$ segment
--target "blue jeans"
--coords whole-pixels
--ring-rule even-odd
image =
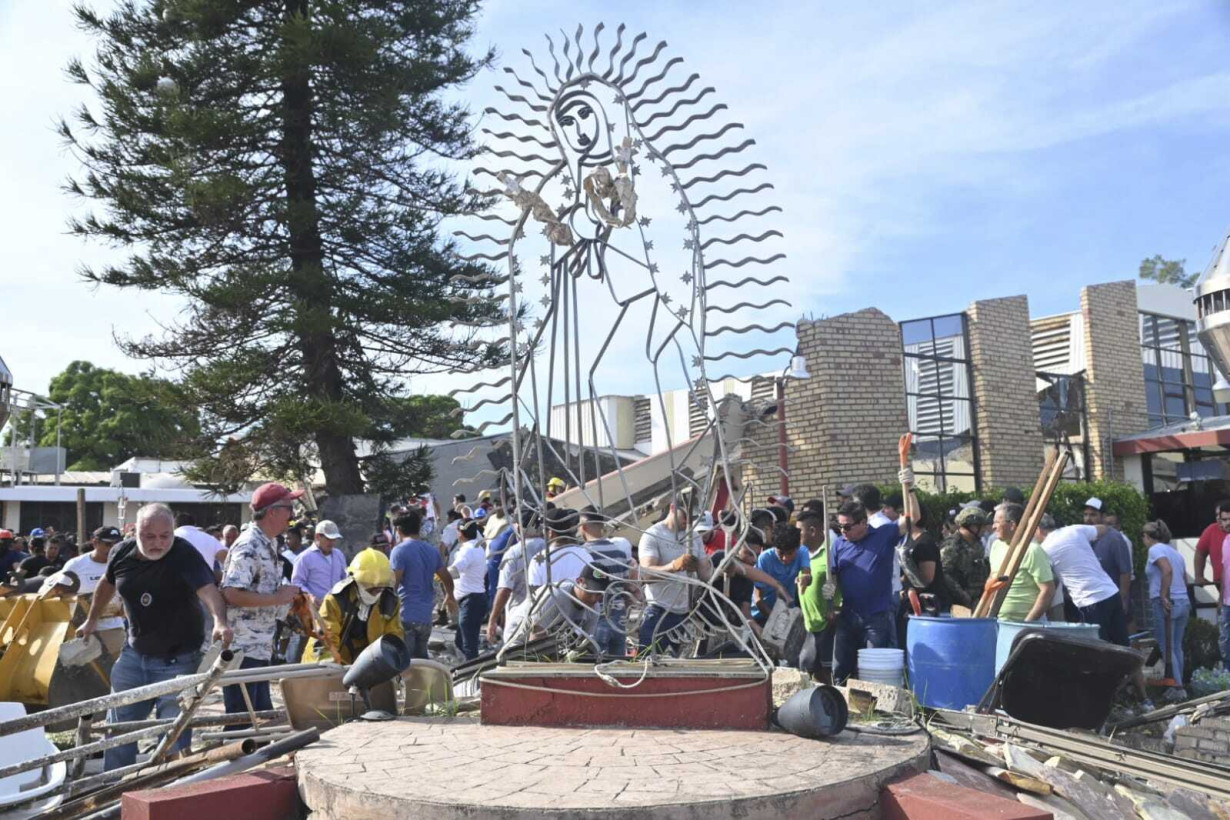
[[[834,683],[841,686],[857,670],[857,651],[863,648],[889,648],[893,646],[893,613],[887,610],[864,618],[851,611],[843,611],[837,616],[834,643]]]
[[[664,649],[672,653],[678,643],[676,637],[671,631],[686,619],[686,613],[669,612],[657,604],[650,604],[644,613],[638,637],[640,653],[655,652]]]
[[[268,681],[245,684],[254,711],[264,711],[273,709],[270,693],[270,685]],[[223,696],[226,714],[238,714],[247,712],[247,707],[240,685],[231,685],[223,687]],[[262,660],[244,657],[240,665],[240,669],[262,668],[270,666],[269,659]],[[237,724],[226,727],[225,731],[235,731],[250,728],[249,724]]]
[[[1190,599],[1185,598],[1172,599],[1171,624],[1171,657],[1173,678],[1182,684],[1184,677],[1183,635],[1191,613]],[[1165,626],[1165,613],[1161,604],[1161,597],[1150,599],[1152,610],[1152,631],[1160,649],[1164,654],[1166,645]]]
[[[600,617],[595,631],[594,638],[602,654],[607,657],[616,658],[624,658],[627,653],[627,608],[619,607],[610,609],[603,612]]]
[[[503,557],[503,553],[488,559],[487,563],[486,586],[486,593],[488,605],[488,611],[493,605],[497,590],[499,573]]]
[[[1222,658],[1223,666],[1227,671],[1230,671],[1230,605],[1224,604],[1220,606],[1219,630],[1219,645]],[[1218,592],[1220,598],[1220,589]]]
[[[112,692],[119,692],[172,679],[178,676],[195,674],[202,656],[198,650],[168,657],[143,655],[126,644],[111,670]],[[153,708],[158,719],[174,718],[181,712],[177,693],[112,709],[108,713],[108,723],[146,720]],[[104,770],[110,770],[135,764],[137,749],[136,742],[109,749],[104,752]],[[188,748],[191,742],[191,730],[186,728],[172,748],[172,753]]]
[[[467,660],[475,658],[478,653],[480,631],[487,611],[487,599],[485,593],[472,593],[459,598],[459,619],[455,643]]]
[[[1078,607],[1081,623],[1099,625],[1099,636],[1102,640],[1122,646],[1129,646],[1127,618],[1120,595],[1117,591],[1113,596],[1088,606]]]
[[[402,622],[405,635],[405,643],[409,651],[411,658],[428,659],[428,643],[431,636],[433,624],[429,623]]]

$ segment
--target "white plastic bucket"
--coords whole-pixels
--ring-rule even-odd
[[[905,654],[903,650],[897,649],[860,649],[858,653],[858,678],[861,680],[901,687],[904,682],[904,674]]]

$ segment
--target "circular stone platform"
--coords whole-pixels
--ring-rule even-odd
[[[351,723],[326,732],[319,741],[296,754],[299,789],[315,820],[386,820],[415,817],[451,820],[583,817],[718,820],[725,818],[879,818],[878,797],[882,784],[929,768],[929,742],[925,733],[887,738],[846,731],[834,740],[807,740],[782,732],[633,729],[572,729],[480,725],[475,717],[406,718],[384,723]]]

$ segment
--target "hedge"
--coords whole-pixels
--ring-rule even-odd
[[[1057,486],[1047,509],[1061,526],[1081,523],[1084,503],[1091,496],[1100,498],[1109,509],[1119,514],[1122,530],[1132,542],[1135,567],[1137,575],[1143,574],[1147,553],[1142,538],[1143,525],[1150,519],[1151,508],[1147,498],[1130,485],[1115,481],[1070,482],[1064,481]],[[981,494],[957,491],[942,493],[917,492],[920,502],[926,507],[929,526],[937,535],[948,511],[972,500],[989,499],[997,503],[1002,499],[1003,488],[986,490]],[[884,495],[900,492],[900,485],[886,485],[879,487]],[[1033,487],[1021,487],[1027,499]]]

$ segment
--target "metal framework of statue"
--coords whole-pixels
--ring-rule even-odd
[[[679,441],[671,441],[670,499],[690,497],[698,507],[711,505],[718,482],[732,488],[738,442],[726,440],[711,385],[730,376],[709,374],[728,358],[790,356],[791,348],[714,351],[712,347],[753,331],[771,333],[792,325],[735,324],[733,320],[789,303],[768,290],[788,280],[764,271],[785,255],[755,247],[783,236],[766,221],[781,209],[759,196],[774,186],[755,178],[766,166],[741,160],[754,141],[743,134],[743,124],[717,119],[728,106],[714,101],[715,90],[677,69],[683,58],[661,59],[667,43],[644,49],[645,33],[626,40],[623,24],[611,36],[600,23],[588,35],[580,25],[572,36],[546,37],[546,59],[523,50],[529,69],[502,68],[512,83],[494,86],[507,104],[486,110],[484,118],[499,125],[481,128],[500,167],[475,167],[476,177],[493,181],[485,191],[505,204],[482,218],[498,226],[486,233],[456,232],[480,249],[470,257],[503,266],[506,274],[490,284],[507,287],[508,341],[512,354],[507,375],[456,392],[482,395],[471,408],[506,403],[509,413],[489,424],[511,423],[512,471],[505,477],[510,507],[543,509],[549,476],[542,468],[544,451],[563,441],[567,452],[550,453],[569,468],[565,478],[601,510],[617,500],[587,469],[586,451],[599,448],[597,430],[614,442],[609,422],[594,398],[604,395],[605,375],[641,365],[651,371],[661,414],[666,414],[662,390],[688,385],[710,421],[700,440],[713,445],[700,475],[677,468]],[[685,264],[666,269],[659,250],[681,226]],[[608,361],[609,350],[634,338],[643,360]],[[662,175],[664,196],[645,195],[650,171]],[[569,410],[553,424],[550,409],[561,400]],[[628,511],[635,507],[625,481],[619,494]],[[731,541],[740,543],[748,525],[740,518]]]

